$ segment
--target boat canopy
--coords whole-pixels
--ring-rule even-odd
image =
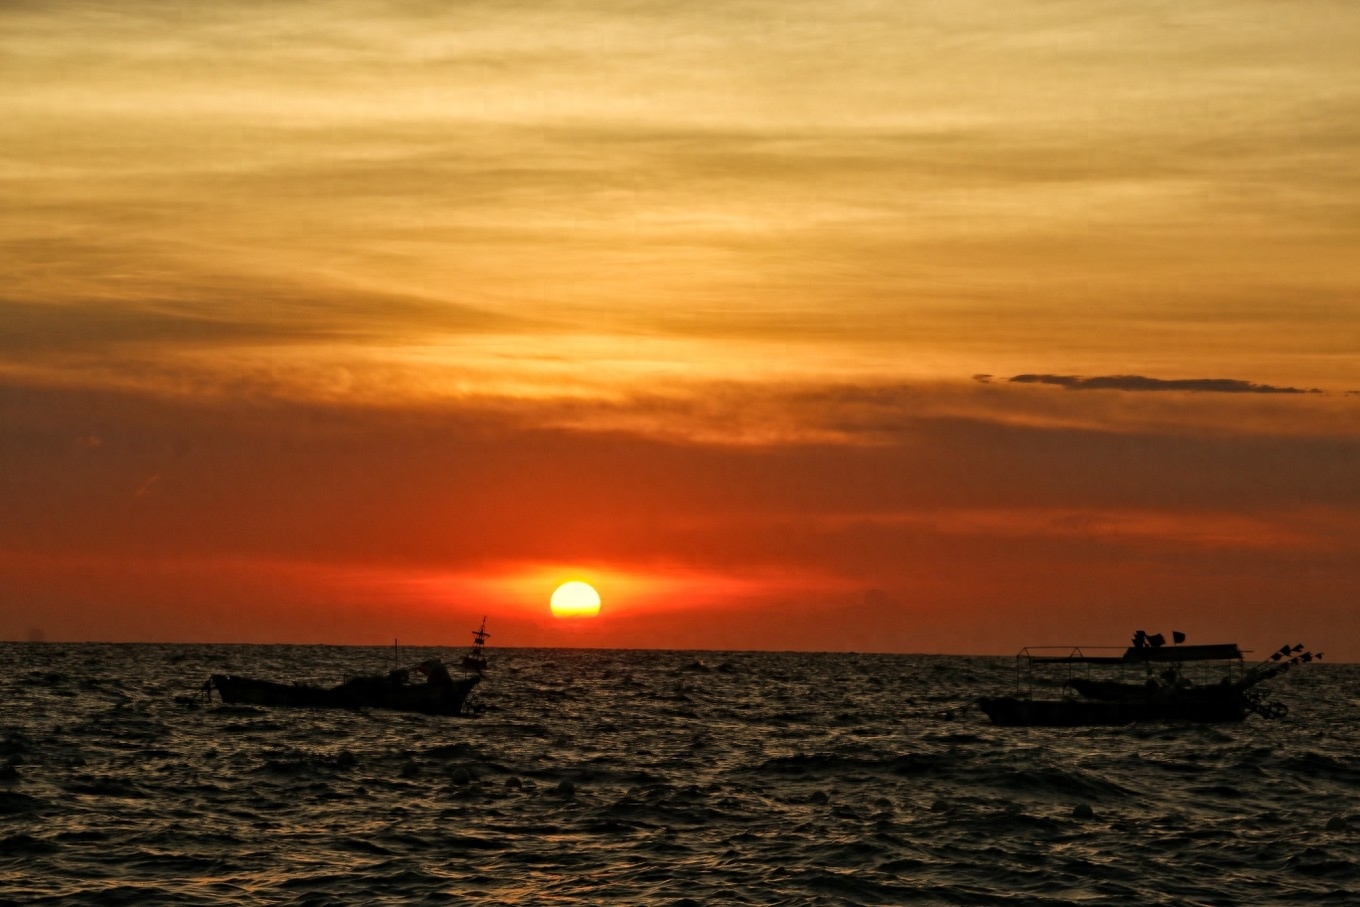
[[[1048,655],[1036,654],[1032,647],[1028,647],[1019,655],[1033,664],[1084,664],[1115,665],[1153,663],[1177,663],[1203,661],[1242,661],[1245,655],[1236,643],[1225,644],[1129,647],[1120,655],[1088,654],[1079,647],[1073,647],[1061,655]]]
[[[1228,644],[1187,645],[1152,647],[1129,647],[1121,660],[1125,662],[1175,662],[1221,660],[1242,660],[1244,656],[1238,645],[1234,643]]]

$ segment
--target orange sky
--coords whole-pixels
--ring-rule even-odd
[[[4,5],[0,17],[0,639],[463,643],[485,613],[497,644],[1010,653],[1027,643],[1119,643],[1139,627],[1271,650],[1288,639],[1351,661],[1360,655],[1360,167],[1354,124],[1360,121],[1360,9],[1347,2],[1194,2],[1135,9],[1111,2],[642,4],[226,3],[195,11],[134,2]],[[591,622],[553,621],[547,599],[568,578],[594,582],[605,604]]]

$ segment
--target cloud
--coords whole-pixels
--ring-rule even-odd
[[[1321,390],[1259,384],[1237,379],[1206,378],[1196,379],[1162,379],[1136,375],[1120,375],[1089,377],[1047,374],[1021,374],[1008,379],[1013,383],[1045,384],[1060,386],[1070,390],[1177,391],[1188,392],[1277,394],[1321,394]]]
[[[593,426],[588,404],[577,404],[578,427],[561,423],[557,402],[503,401],[498,407],[451,403],[389,408],[260,399],[168,398],[118,391],[0,386],[0,494],[6,501],[0,547],[98,551],[105,554],[232,555],[335,562],[466,564],[519,558],[661,560],[732,567],[813,563],[891,561],[899,533],[881,520],[899,514],[994,510],[1272,512],[1291,507],[1355,507],[1360,488],[1353,480],[1359,440],[1340,431],[1332,435],[1192,433],[1180,427],[1055,424],[952,414],[925,388],[832,389],[789,396],[782,414],[766,388],[736,389],[713,411],[647,410],[650,400],[617,405]],[[762,443],[733,444],[701,434],[655,434],[646,424],[661,419],[734,421],[763,406],[772,419],[822,423],[823,433],[794,439],[771,432]],[[840,551],[817,527],[849,517],[866,536]],[[1093,401],[1055,395],[1079,410]],[[840,436],[871,434],[871,445]]]

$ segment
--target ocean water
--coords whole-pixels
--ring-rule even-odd
[[[808,905],[937,904],[1248,905],[1360,903],[1360,665],[1311,665],[1270,682],[1288,717],[1227,726],[1151,725],[1128,728],[1012,729],[992,727],[970,701],[1014,688],[1013,659],[921,656],[493,649],[490,676],[474,697],[485,709],[480,719],[224,706],[190,709],[175,701],[216,671],[327,683],[390,666],[390,650],[334,647],[2,644],[0,653],[0,904],[453,904]],[[412,649],[403,661],[440,653]]]

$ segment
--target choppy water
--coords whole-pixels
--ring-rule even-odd
[[[1013,686],[1012,659],[807,654],[496,650],[477,720],[399,714],[223,707],[189,710],[173,700],[219,670],[325,683],[386,667],[391,653],[363,648],[0,644],[0,767],[0,863],[0,903],[29,904],[1067,904],[1127,905],[1355,903],[1360,891],[1360,666],[1314,665],[1271,682],[1289,717],[1230,726],[1159,725],[1127,729],[1005,729],[992,727],[968,701]]]

